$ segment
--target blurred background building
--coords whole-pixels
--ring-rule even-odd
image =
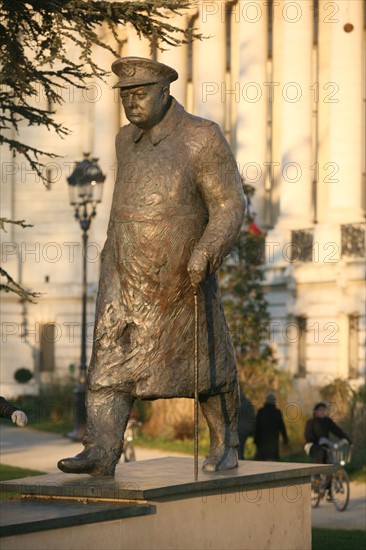
[[[140,40],[132,26],[121,30],[124,40],[120,55],[149,57],[176,67],[180,79],[172,85],[172,94],[191,112],[219,123],[235,154],[243,178],[256,189],[252,207],[256,214],[256,223],[266,235],[265,285],[271,318],[268,334],[282,368],[290,371],[299,389],[314,388],[341,376],[359,385],[365,374],[365,121],[365,2],[361,0],[258,0],[222,1],[199,1],[196,8],[174,19],[175,25],[198,29],[207,39],[161,52],[147,40]],[[13,158],[2,150],[2,216],[14,219],[24,219],[34,227],[12,227],[3,235],[2,263],[24,287],[43,293],[36,305],[22,302],[14,295],[2,294],[2,345],[1,394],[13,397],[54,377],[69,377],[78,367],[80,358],[82,259],[81,231],[69,204],[67,178],[86,152],[97,158],[105,175],[104,196],[90,227],[87,255],[88,276],[87,341],[90,354],[101,250],[105,239],[115,175],[114,136],[125,121],[117,91],[112,89],[115,79],[112,75],[106,83],[92,80],[84,91],[69,87],[61,91],[65,102],[55,116],[73,131],[64,141],[42,129],[22,127],[23,140],[61,155],[57,160],[44,159],[48,186],[44,186],[22,159]],[[14,372],[22,366],[34,372],[34,380],[26,387],[14,381]],[[108,69],[114,58],[101,51],[95,51],[96,62]],[[36,100],[40,107],[53,108],[40,93]],[[113,38],[105,31],[103,39],[110,42]]]

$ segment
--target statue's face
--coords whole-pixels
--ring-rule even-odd
[[[163,117],[168,107],[169,95],[169,87],[161,84],[152,84],[131,88],[121,89],[120,95],[127,119],[133,124],[143,129],[148,129],[156,125]]]

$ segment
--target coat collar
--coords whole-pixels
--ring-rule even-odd
[[[155,126],[147,131],[139,128],[133,124],[133,142],[138,143],[145,133],[149,138],[152,144],[155,146],[172,133],[177,125],[179,124],[184,112],[184,108],[172,97],[171,104],[163,119]]]

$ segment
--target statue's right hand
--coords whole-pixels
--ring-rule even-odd
[[[188,263],[187,269],[190,279],[192,287],[196,290],[198,286],[205,278],[207,274],[208,266],[208,260],[205,254],[202,250],[195,249],[192,254]]]

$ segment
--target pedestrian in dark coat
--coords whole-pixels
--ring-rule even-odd
[[[274,393],[270,392],[266,395],[264,407],[260,408],[257,414],[256,421],[254,442],[255,442],[257,448],[255,458],[257,460],[279,460],[279,436],[281,435],[285,446],[288,442],[288,438],[286,429],[281,412],[276,406],[276,397]]]
[[[239,438],[238,455],[238,460],[244,460],[245,447],[246,441],[248,437],[254,436],[255,422],[255,410],[253,405],[251,401],[247,398],[242,391],[240,394],[240,402],[238,418],[238,434]]]

